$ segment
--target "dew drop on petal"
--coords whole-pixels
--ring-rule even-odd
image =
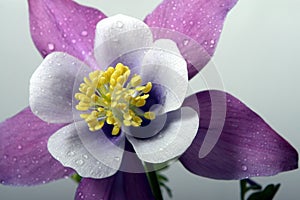
[[[84,37],[88,35],[88,32],[85,30],[81,32],[81,36],[85,36]]]
[[[121,160],[120,159],[120,157],[116,156],[115,159],[117,161]]]
[[[121,28],[125,25],[120,21],[115,22],[117,23],[117,27],[120,28]]]
[[[70,41],[74,44],[77,42],[75,41],[77,40],[73,39]]]
[[[17,148],[20,150],[23,148],[22,145],[18,145]]]
[[[82,165],[84,164],[84,161],[80,159],[75,161],[77,165],[81,166]]]
[[[183,41],[183,45],[186,46],[188,45],[190,40],[188,39],[184,39]]]
[[[47,51],[43,50],[42,51],[42,55],[47,55]]]
[[[73,151],[69,151],[68,153],[67,151],[67,156],[74,156],[75,154],[75,152]]]
[[[243,171],[247,171],[248,169],[249,168],[245,165],[242,165],[241,167]]]
[[[18,173],[17,178],[21,178],[22,177],[20,173],[19,175]]]
[[[83,155],[83,158],[88,159],[89,158],[88,155]]]
[[[51,52],[52,51],[55,49],[55,45],[52,43],[48,43],[48,48]]]

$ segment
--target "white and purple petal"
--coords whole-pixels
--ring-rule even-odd
[[[189,78],[191,78],[206,65],[209,60],[214,53],[223,25],[226,16],[232,7],[236,4],[237,0],[196,0],[198,1],[190,0],[180,0],[176,1],[170,0],[164,0],[151,14],[146,17],[145,21],[149,26],[154,28],[154,35],[156,39],[163,38],[171,39],[177,43],[182,54],[187,60],[194,65],[188,64]],[[203,47],[195,51],[197,43]],[[164,28],[172,31],[161,30]],[[181,33],[179,35],[175,32]],[[161,29],[157,30],[156,27]]]
[[[241,179],[256,176],[267,176],[274,175],[280,172],[296,169],[298,166],[298,155],[296,150],[285,140],[280,136],[260,117],[236,98],[230,95],[220,91],[204,91],[196,94],[197,103],[189,98],[185,101],[184,105],[193,107],[198,106],[200,113],[200,125],[197,135],[192,144],[184,154],[180,158],[181,163],[190,171],[198,175],[216,179]],[[219,113],[219,108],[225,106],[227,108],[223,129],[217,142],[211,152],[204,158],[199,158],[199,151],[205,140],[206,135],[210,129],[210,134],[216,134],[210,127],[212,113]],[[212,105],[211,95],[222,99],[225,95],[227,100],[225,105]]]
[[[64,165],[74,169],[81,177],[98,178],[103,178],[111,176],[117,172],[121,164],[125,142],[124,137],[120,136],[112,138],[107,137],[105,133],[101,130],[94,132],[90,132],[85,121],[79,121],[64,127],[59,130],[49,138],[48,145],[48,149],[52,156],[58,160]]]
[[[151,81],[154,87],[159,87],[161,91],[160,94],[161,105],[164,112],[168,112],[180,108],[186,96],[188,85],[188,81],[187,66],[186,62],[180,53],[175,43],[170,40],[163,39],[155,41],[154,45],[145,55],[143,59],[141,70],[141,76],[144,84]]]
[[[46,57],[41,64],[33,74],[30,81],[30,96],[29,100],[30,106],[34,114],[43,120],[50,123],[69,123],[74,121],[73,116],[74,108],[72,111],[73,87],[78,77],[81,77],[81,72],[79,75],[78,73],[83,71],[83,69],[89,69],[85,64],[76,58],[67,54],[60,52],[54,52]]]
[[[197,132],[199,123],[199,118],[197,112],[192,109],[188,107],[182,107],[181,109],[168,113],[165,123],[163,127],[158,134],[150,138],[144,139],[128,135],[127,138],[131,142],[138,157],[142,160],[151,163],[162,163],[177,157],[184,153],[186,149],[190,146]],[[142,130],[140,134],[150,132],[147,130],[147,126],[139,128]]]
[[[90,65],[91,67],[96,68],[96,63],[93,54],[94,41],[96,25],[98,22],[106,17],[103,13],[93,8],[82,6],[71,0],[28,0],[30,16],[30,25],[32,38],[37,48],[42,55],[44,57],[53,52],[54,51],[62,51],[74,56]]]
[[[90,179],[84,178],[80,183],[77,189],[75,199],[78,200],[83,198],[90,200],[96,200],[100,199],[107,200],[133,199],[154,200],[148,180],[141,162],[134,153],[131,153],[133,150],[131,145],[127,141],[125,147],[126,150],[123,158],[122,165],[119,171],[114,175],[110,177],[102,179]]]
[[[73,170],[66,168],[51,156],[47,149],[47,140],[53,133],[65,125],[66,124],[49,124],[41,120],[33,114],[29,108],[26,108],[16,115],[0,124],[0,183],[10,185],[35,185],[45,183],[63,178],[73,173]]]
[[[121,59],[122,56],[126,56],[124,64],[128,66],[131,62],[126,54],[130,54],[131,59],[135,59],[136,65],[141,62],[144,47],[145,48],[151,47],[153,43],[153,39],[151,31],[147,25],[143,21],[127,16],[119,14],[105,19],[101,21],[97,24],[95,42],[95,57],[97,62],[101,69],[105,69],[114,62],[121,62],[125,59]],[[134,67],[133,65],[128,67]]]

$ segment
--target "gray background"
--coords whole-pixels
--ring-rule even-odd
[[[284,1],[278,0],[240,0],[228,17],[213,60],[218,69],[223,81],[225,89],[240,99],[257,112],[276,130],[287,139],[299,150],[300,144],[299,132],[300,128],[300,105],[299,77],[300,69],[299,62],[300,43],[299,39],[300,31],[300,0],[288,0]],[[0,59],[1,65],[0,81],[1,101],[0,108],[1,112],[0,117],[1,121],[8,117],[13,115],[28,105],[28,88],[30,76],[42,60],[31,40],[29,32],[27,4],[25,0],[0,0],[0,23],[1,27],[0,36]],[[171,181],[170,185],[174,193],[174,199],[178,200],[185,199],[191,200],[206,199],[222,199],[226,200],[239,199],[238,181],[217,181],[195,176],[185,170],[179,163],[173,165],[167,173]],[[61,199],[65,200],[73,199],[76,186],[71,180],[62,180],[50,184],[28,188],[19,188],[4,186],[0,186],[0,200],[18,200]],[[108,15],[122,13],[143,19],[161,0],[80,0],[79,2],[99,8]],[[254,179],[264,183],[283,183],[276,199],[283,199],[296,200],[299,186],[300,175],[299,171],[288,172],[272,177]],[[194,83],[195,88],[203,85],[199,77]]]

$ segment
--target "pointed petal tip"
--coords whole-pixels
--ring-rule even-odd
[[[159,28],[159,30],[154,32],[155,38],[169,38],[175,41],[178,45],[182,54],[189,63],[188,68],[189,74],[189,78],[191,78],[195,75],[206,65],[213,55],[215,51],[223,26],[226,17],[228,13],[233,7],[236,4],[237,0],[196,0],[198,1],[190,0],[182,0],[178,1],[168,0],[164,0],[153,12],[146,17],[144,21],[151,27]],[[173,31],[162,31],[162,29],[171,30]]]
[[[197,102],[189,102],[190,97],[185,103],[186,106],[198,106],[201,112],[200,121],[200,128],[196,137],[189,149],[181,156],[180,160],[187,170],[198,175],[216,179],[223,179],[228,180],[259,176],[270,176],[275,175],[281,172],[293,170],[298,168],[298,154],[295,148],[279,135],[259,116],[240,101],[231,95],[220,91],[205,91],[196,94],[197,98]],[[212,140],[206,140],[207,131],[213,131],[209,134],[217,134],[214,130],[219,121],[215,121],[213,128],[210,125],[212,118],[212,113],[217,114],[221,111],[224,106],[227,108],[225,122],[222,126],[220,138],[216,138],[216,143]],[[215,144],[211,151],[203,158],[199,158],[199,152],[205,142]],[[226,101],[224,105],[222,100],[226,95]]]
[[[73,170],[64,167],[50,155],[47,149],[47,140],[55,131],[61,128],[65,124],[49,124],[41,120],[34,115],[29,108],[26,108],[16,115],[6,120],[0,124],[0,183],[5,185],[26,186],[42,184],[66,177],[73,173]]]
[[[96,68],[97,65],[93,56],[93,49],[96,25],[98,22],[106,17],[102,12],[90,7],[83,6],[71,0],[28,0],[30,23],[30,32],[35,45],[43,57],[46,56],[54,51],[62,51],[74,56],[90,65],[91,67]]]

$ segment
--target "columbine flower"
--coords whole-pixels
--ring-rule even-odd
[[[189,40],[166,33],[159,36],[172,39],[175,43],[168,40],[153,40],[152,34],[156,35],[141,21],[120,15],[102,20],[106,16],[93,9],[81,6],[71,1],[29,0],[31,15],[31,30],[34,42],[43,56],[47,56],[32,77],[30,89],[30,106],[15,116],[0,124],[1,135],[0,156],[0,181],[4,184],[34,185],[62,178],[73,173],[69,166],[84,177],[77,190],[76,198],[97,199],[131,199],[152,198],[145,175],[118,171],[119,167],[126,169],[122,162],[123,148],[130,149],[125,141],[125,136],[131,142],[139,158],[147,162],[160,163],[178,156],[182,164],[190,171],[196,174],[217,179],[241,179],[246,177],[274,175],[280,172],[297,168],[298,153],[256,114],[234,97],[221,91],[202,91],[184,100],[189,79],[208,62],[209,57],[202,57],[195,63],[186,63],[180,54],[189,60]],[[188,36],[203,46],[209,55],[213,54],[225,16],[236,2],[232,0],[200,1],[172,1],[166,0],[144,21],[151,27],[165,28],[178,31]],[[143,129],[160,123],[163,119],[167,120],[160,129]],[[218,127],[222,127],[220,137],[215,142],[209,137],[218,133]],[[114,193],[104,188],[118,188],[118,192]],[[201,154],[203,147],[212,151]],[[224,120],[211,122],[219,116]],[[47,140],[51,136],[48,144],[50,155],[47,148]],[[95,42],[95,53],[93,58],[94,40]],[[51,53],[58,50],[65,53]],[[143,135],[144,131],[137,130],[147,130],[147,135]],[[155,108],[155,104],[162,105]],[[225,114],[223,118],[225,104]]]

